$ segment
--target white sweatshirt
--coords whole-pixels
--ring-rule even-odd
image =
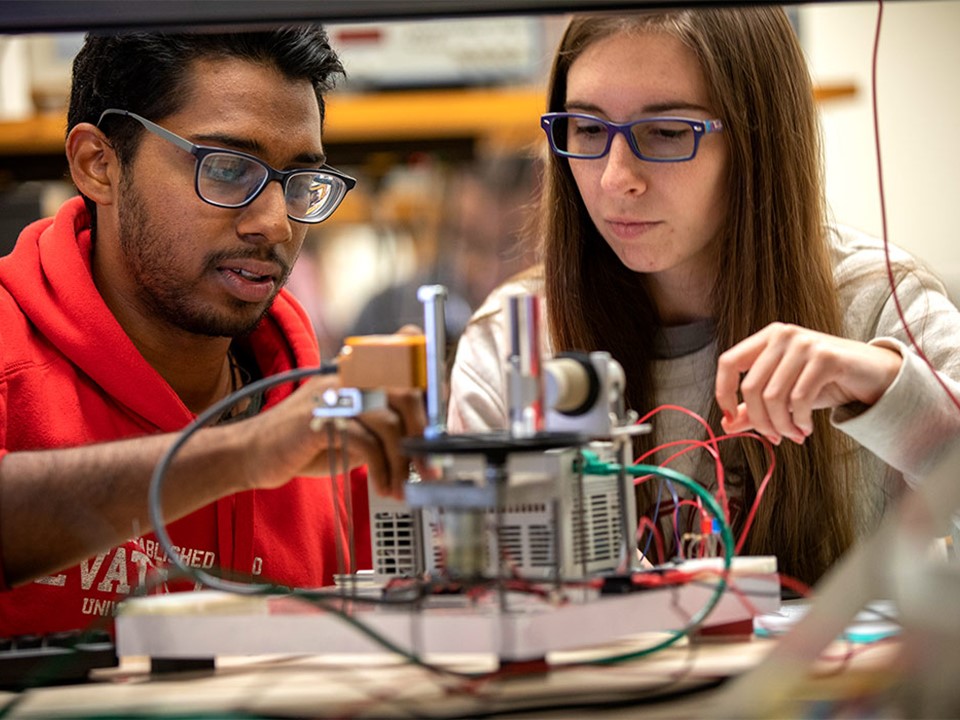
[[[920,480],[953,441],[960,438],[960,412],[932,371],[910,346],[898,315],[887,277],[882,242],[848,228],[837,228],[831,234],[836,279],[840,290],[841,307],[845,309],[843,336],[897,349],[904,358],[900,373],[879,401],[871,407],[845,406],[834,409],[831,417],[833,424],[861,446],[863,475],[858,481],[856,504],[857,536],[869,533],[876,525],[890,500]],[[504,363],[507,351],[503,302],[507,296],[523,292],[542,295],[542,279],[535,278],[507,283],[494,291],[474,315],[460,340],[452,373],[448,423],[450,433],[505,429],[508,423]],[[897,295],[912,333],[945,384],[960,399],[960,311],[951,303],[941,282],[904,251],[891,247],[891,257],[916,267],[897,284]],[[678,405],[706,417],[713,402],[717,352],[715,341],[709,340],[704,347],[683,356],[654,362],[656,403]],[[656,444],[705,436],[702,427],[683,413],[663,411],[652,418]],[[713,462],[696,451],[670,464],[672,468],[713,487]],[[548,358],[551,349],[544,340],[543,355]],[[651,461],[660,463],[666,456],[662,453]]]

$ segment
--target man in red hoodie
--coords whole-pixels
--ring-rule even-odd
[[[330,216],[355,181],[327,166],[321,135],[325,94],[343,70],[320,28],[291,28],[268,32],[229,34],[127,34],[89,38],[75,61],[66,146],[72,178],[81,195],[66,202],[55,217],[27,226],[10,255],[0,261],[0,555],[6,592],[0,595],[0,636],[79,629],[112,612],[117,601],[147,586],[168,560],[149,529],[147,491],[154,468],[190,420],[241,386],[287,370],[320,366],[317,343],[307,315],[283,286],[310,226]],[[167,477],[163,509],[175,551],[188,565],[299,587],[328,585],[337,566],[335,502],[329,470],[327,434],[309,429],[316,398],[336,380],[318,375],[295,387],[281,386],[237,408],[239,415],[202,431],[179,451]],[[366,464],[379,489],[397,493],[408,472],[398,439],[421,434],[425,420],[421,401],[414,391],[391,394],[389,409],[374,410],[346,423],[351,468]],[[355,505],[360,521],[365,513],[364,495]]]

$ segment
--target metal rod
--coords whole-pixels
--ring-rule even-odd
[[[493,531],[493,539],[496,574],[496,583],[500,612],[504,614],[508,612],[506,586],[507,567],[505,555],[502,545],[503,515],[506,503],[506,492],[507,474],[505,465],[506,460],[495,461],[488,458],[487,465],[485,470],[486,482],[494,484],[496,492],[496,502],[493,511],[494,526]]]
[[[352,480],[350,472],[348,457],[348,437],[345,420],[337,418],[337,423],[341,438],[341,463],[344,493],[345,516],[345,523],[347,534],[347,545],[348,549],[347,568],[351,596],[355,597],[357,592],[356,575],[357,570],[352,493]]]
[[[330,476],[334,508],[334,521],[335,544],[337,559],[337,570],[342,579],[345,572],[345,563],[342,530],[341,505],[340,498],[341,494],[337,471],[336,444],[335,428],[332,419],[327,419],[325,424],[330,452],[329,451]]]
[[[424,432],[424,437],[429,438],[439,437],[446,432],[445,377],[445,358],[446,348],[445,325],[445,301],[448,293],[443,285],[424,285],[419,288],[417,294],[418,299],[424,306],[424,330],[426,342],[427,366],[427,389],[426,393],[428,422]]]
[[[633,445],[629,435],[616,436],[615,441],[619,457],[617,481],[620,509],[621,529],[623,554],[622,571],[627,572],[634,570],[637,563],[636,542],[635,538],[637,523],[635,513],[630,511],[635,505],[628,493],[633,494],[632,476],[627,474],[627,467],[630,462],[629,448]]]
[[[540,347],[539,304],[537,297],[532,294],[518,294],[507,298],[507,315],[509,346],[507,359],[510,430],[513,437],[531,437],[542,431],[544,426]]]

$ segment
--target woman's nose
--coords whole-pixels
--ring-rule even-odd
[[[611,147],[605,159],[606,164],[601,180],[601,184],[604,189],[613,192],[631,192],[636,193],[643,192],[647,186],[647,182],[644,171],[646,163],[636,156],[631,148],[627,139],[619,132],[612,140]]]

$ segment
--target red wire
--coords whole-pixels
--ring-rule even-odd
[[[783,573],[778,573],[779,579],[781,585],[796,592],[801,596],[805,598],[810,597],[813,593],[811,586],[798,579]]]
[[[720,488],[724,487],[725,474],[716,445],[715,437],[712,442],[691,439],[671,441],[657,446],[644,453],[636,459],[634,463],[642,463],[649,457],[657,452],[679,445],[687,446],[682,450],[669,457],[658,465],[667,466],[675,459],[696,448],[703,448],[714,458],[716,469],[716,475],[718,486],[717,498],[719,499],[721,494]],[[722,505],[726,517],[729,519],[729,509],[725,502]],[[724,501],[726,496],[724,492]]]
[[[776,465],[775,456],[772,444],[764,437],[752,432],[730,434],[720,439],[728,439],[734,437],[739,437],[757,439],[764,446],[770,460],[767,471],[758,487],[756,496],[744,524],[742,532],[735,549],[735,555],[740,553],[759,507],[760,502],[771,479]]]
[[[636,424],[642,424],[663,410],[673,410],[687,415],[703,426],[709,439],[709,443],[716,451],[714,455],[716,464],[717,490],[715,496],[723,509],[725,517],[729,520],[729,513],[728,500],[724,482],[723,469],[719,456],[719,449],[716,444],[717,439],[708,422],[696,412],[684,407],[670,404],[664,404],[652,410],[638,420]],[[648,457],[651,453],[644,453],[643,458]],[[636,462],[642,462],[639,458]]]
[[[699,499],[695,500],[691,499],[682,499],[677,503],[677,507],[680,507],[686,505],[693,507],[702,514],[705,514],[701,501]]]
[[[720,498],[724,480],[724,471],[718,452],[715,447],[705,441],[695,440],[680,440],[663,444],[654,448],[640,456],[635,462],[640,463],[652,454],[666,448],[682,444],[688,445],[685,449],[669,457],[659,465],[666,466],[676,458],[695,448],[701,447],[707,450],[715,459],[718,490],[716,497]],[[729,525],[729,509],[725,492],[724,492],[722,506],[726,521]],[[674,528],[679,528],[678,504],[673,508],[674,522]],[[683,558],[683,549],[678,540],[678,551]],[[646,479],[650,476],[642,476]]]
[[[634,485],[638,486],[658,476],[651,474],[640,476],[634,478]]]
[[[737,438],[755,439],[761,443],[766,450],[769,460],[768,468],[758,488],[756,496],[749,512],[735,550],[736,555],[740,553],[758,510],[759,504],[771,479],[776,466],[775,455],[772,444],[764,437],[752,432],[734,433],[717,437],[708,429],[711,438],[710,442],[699,440],[679,440],[662,444],[646,452],[637,459],[638,464],[651,455],[664,449],[678,445],[687,445],[684,449],[667,458],[661,465],[666,466],[675,459],[696,448],[704,448],[714,456],[718,464],[718,490],[716,497],[720,497],[719,487],[723,487],[723,468],[719,461],[719,454],[717,449],[719,442]],[[647,414],[646,419],[663,409],[677,409],[702,420],[696,413],[676,406],[663,405]],[[723,507],[726,522],[730,524],[729,505],[725,503]],[[677,512],[678,507],[674,508],[675,526],[678,522]],[[650,477],[644,476],[635,480],[635,484]]]
[[[960,401],[954,394],[928,358],[915,338],[906,320],[898,294],[891,261],[882,163],[877,92],[877,74],[879,46],[884,5],[882,0],[878,0],[878,11],[872,57],[871,78],[873,120],[875,132],[875,147],[878,175],[880,210],[886,270],[898,316],[906,334],[918,355],[933,373],[935,378],[959,411]]]

